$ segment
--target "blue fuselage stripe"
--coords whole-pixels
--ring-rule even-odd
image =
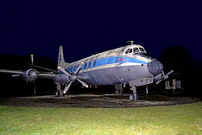
[[[126,62],[131,63],[146,64],[147,64],[147,62],[133,58],[127,57],[120,57],[120,58],[116,56],[111,56],[113,57],[106,57],[90,61],[86,63],[84,63],[81,70],[97,67],[110,64],[120,63],[124,63]],[[74,66],[74,67],[70,65],[66,70],[70,73],[75,72],[78,66],[79,65]],[[95,60],[96,62],[94,65]],[[90,63],[90,67],[89,65]]]

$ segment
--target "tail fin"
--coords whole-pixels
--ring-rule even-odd
[[[58,59],[58,64],[57,69],[59,66],[64,68],[67,63],[65,62],[63,52],[63,48],[61,44],[59,48]]]

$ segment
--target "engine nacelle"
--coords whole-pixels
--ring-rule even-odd
[[[57,83],[64,84],[68,84],[70,81],[69,76],[65,74],[59,74],[54,78],[54,82]]]
[[[29,82],[30,80],[30,82],[36,79],[37,79],[37,71],[33,69],[29,69],[25,71],[24,71],[22,75],[22,79],[25,81]]]

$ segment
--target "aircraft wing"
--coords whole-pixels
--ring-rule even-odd
[[[52,73],[49,72],[45,72],[47,73],[38,73],[38,77],[41,78],[53,79],[56,75],[57,74],[50,72]]]
[[[24,72],[22,71],[18,70],[20,71],[14,70],[8,70],[4,69],[6,70],[0,70],[0,73],[4,73],[17,74],[22,74]]]
[[[12,74],[14,76],[21,76],[25,75],[25,76],[29,74],[31,72],[35,72],[37,76],[37,78],[43,78],[52,79],[57,75],[55,73],[51,72],[37,72],[37,71],[33,69],[29,69],[25,71],[17,70],[10,70],[2,69],[1,68],[0,73],[5,73]]]

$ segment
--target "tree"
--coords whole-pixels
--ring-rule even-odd
[[[172,47],[168,47],[162,52],[160,56],[160,60],[164,66],[164,71],[167,72],[171,70],[175,70],[173,71],[183,73],[186,72],[191,72],[188,70],[192,69],[193,66],[192,59],[191,55],[190,55],[185,47],[181,45],[181,46]]]
[[[164,69],[165,73],[166,73],[171,70],[174,70],[174,73],[180,73],[180,76],[184,90],[191,91],[195,91],[197,87],[198,84],[196,83],[197,78],[197,74],[198,74],[193,65],[192,57],[191,56],[188,52],[186,48],[182,45],[174,47],[168,47],[163,51],[162,52],[160,56],[160,60],[164,66]]]

